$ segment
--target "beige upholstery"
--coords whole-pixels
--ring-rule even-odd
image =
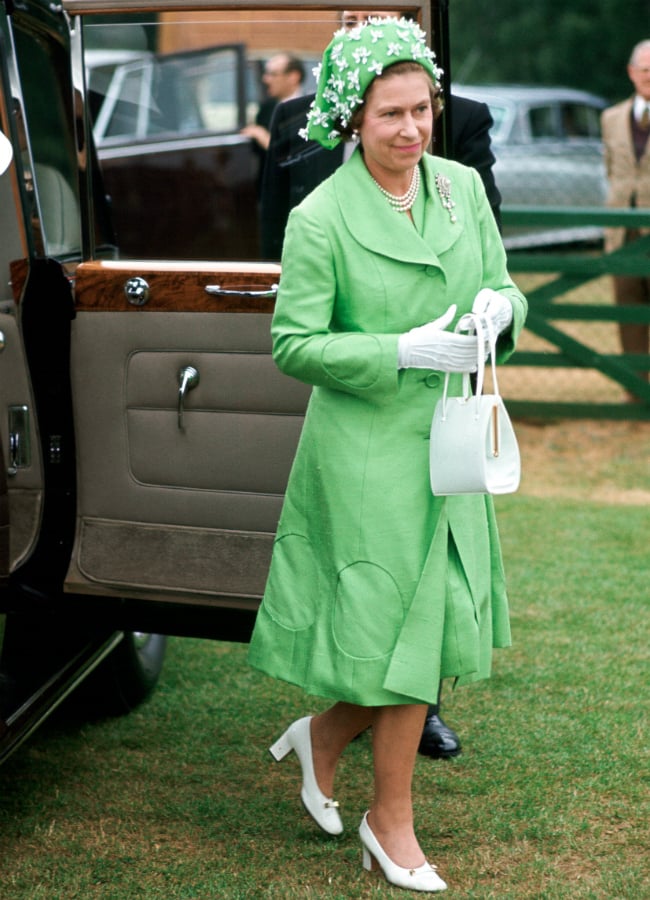
[[[15,316],[10,314],[0,314],[0,331],[4,334],[5,345],[0,355],[0,429],[5,456],[5,465],[9,465],[8,407],[12,405],[27,405],[30,412],[29,420],[31,425],[30,441],[32,454],[30,467],[18,469],[14,475],[8,477],[10,528],[10,566],[12,570],[27,557],[37,538],[43,497],[43,478],[38,431],[20,333]]]
[[[76,197],[70,185],[58,170],[46,165],[36,164],[34,168],[46,253],[50,256],[58,256],[78,252],[81,246],[79,208]]]
[[[74,557],[67,581],[68,590],[83,591],[99,584],[126,594],[138,589],[186,594],[261,596],[288,474],[299,436],[309,388],[279,373],[270,355],[269,315],[260,314],[132,312],[79,312],[73,323],[72,369],[78,457],[78,525]],[[187,394],[182,429],[178,420],[179,370],[188,364],[200,371],[200,384]]]

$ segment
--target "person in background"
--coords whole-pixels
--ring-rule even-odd
[[[332,149],[326,149],[315,141],[306,141],[298,134],[304,124],[315,95],[311,94],[288,101],[276,109],[271,124],[271,137],[266,158],[262,182],[260,223],[262,256],[267,259],[277,259],[281,257],[284,234],[289,213],[319,184],[336,170],[354,149],[354,142],[342,143]],[[452,158],[477,170],[482,178],[495,219],[500,226],[500,195],[495,183],[492,168],[495,160],[491,148],[489,133],[493,120],[486,104],[452,95],[451,102],[452,126]],[[428,709],[418,752],[431,758],[445,759],[457,756],[463,750],[458,735],[440,716],[440,699]],[[384,18],[391,13],[345,10],[342,15],[342,26],[347,29],[364,25],[370,17]]]
[[[305,77],[304,63],[297,57],[288,53],[281,53],[273,56],[266,62],[264,74],[262,78],[267,90],[267,99],[261,104],[254,123],[243,128],[241,133],[254,139],[263,151],[268,149],[270,138],[270,125],[273,113],[278,103],[298,97]]]
[[[609,185],[607,205],[611,207],[650,207],[650,38],[639,42],[633,49],[626,70],[635,90],[634,96],[603,111],[601,121],[606,169]],[[614,275],[613,280],[614,298],[617,305],[650,306],[650,276]],[[627,354],[647,354],[650,350],[648,325],[620,323],[619,330],[623,352]],[[605,230],[605,251],[611,252],[647,233],[647,229],[642,230],[617,227]],[[638,398],[628,391],[627,398],[632,403]],[[648,381],[649,374],[647,370],[641,373],[641,377]]]
[[[306,128],[307,137],[333,149],[343,140],[355,139],[353,155],[289,214],[282,258],[282,272],[272,324],[273,356],[281,371],[313,386],[280,517],[266,588],[249,647],[250,664],[333,704],[322,713],[296,720],[270,748],[277,762],[294,750],[302,768],[301,798],[308,813],[327,834],[341,834],[345,822],[333,797],[337,763],[349,742],[371,728],[375,793],[359,827],[364,869],[380,868],[389,883],[410,890],[438,893],[447,886],[425,856],[415,834],[411,783],[427,705],[436,702],[441,677],[456,678],[460,686],[490,676],[492,648],[510,644],[507,596],[493,502],[489,494],[434,498],[429,483],[428,429],[448,371],[452,396],[462,391],[462,375],[476,369],[477,337],[453,330],[470,309],[482,315],[498,335],[496,358],[501,363],[511,355],[526,315],[526,301],[508,275],[504,248],[479,175],[474,169],[426,153],[439,110],[440,73],[418,25],[405,19],[387,18],[348,31],[339,29],[324,54],[316,97]]]

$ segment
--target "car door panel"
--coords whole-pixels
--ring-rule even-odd
[[[3,469],[4,492],[1,555],[4,574],[15,570],[29,554],[37,541],[43,506],[43,471],[37,422],[20,322],[20,299],[27,274],[27,267],[24,261],[24,241],[22,225],[18,220],[14,199],[17,188],[15,163],[0,179],[0,269],[4,276],[0,297],[0,462]]]
[[[7,489],[9,532],[9,570],[13,571],[28,556],[38,537],[43,498],[43,475],[36,419],[22,340],[16,315],[12,313],[1,313],[0,321],[0,433],[3,456],[2,464],[7,474]]]
[[[131,592],[145,590],[181,598],[240,596],[243,603],[261,595],[282,500],[310,388],[279,373],[270,356],[270,320],[278,266],[130,263],[84,263],[76,272],[76,316],[72,329],[72,376],[78,464],[78,522],[73,558],[65,585],[70,592]],[[150,299],[139,308],[128,303],[123,284],[135,276],[147,279]],[[199,383],[185,395],[179,412],[180,371],[190,365],[199,373]],[[232,293],[214,297],[204,290],[210,284]]]

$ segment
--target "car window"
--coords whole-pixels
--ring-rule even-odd
[[[245,111],[241,116],[238,102],[239,88],[239,55],[234,48],[223,48],[198,57],[189,66],[180,61],[174,61],[166,67],[161,65],[161,78],[164,82],[166,68],[174,68],[176,77],[168,77],[170,92],[167,96],[175,115],[178,110],[179,116],[170,123],[182,133],[194,130],[222,132],[233,131],[246,123]]]
[[[273,55],[286,52],[299,57],[306,73],[300,92],[307,95],[315,89],[314,68],[334,31],[340,26],[340,13],[334,10],[256,11],[195,11],[162,13],[153,21],[134,21],[119,15],[109,21],[84,19],[83,34],[87,101],[97,150],[97,162],[113,223],[120,258],[253,260],[261,258],[258,217],[261,181],[265,156],[264,145],[243,129],[251,124],[268,127],[277,98],[269,97],[264,79],[265,64]]]
[[[536,139],[541,139],[554,138],[558,137],[558,131],[556,113],[556,107],[548,105],[541,105],[543,106],[531,107],[528,112],[528,118],[531,138]]]
[[[95,72],[91,81],[95,114],[95,138],[101,144],[113,138],[127,138],[141,139],[162,134],[185,134],[205,132],[234,132],[246,123],[245,107],[239,103],[240,48],[219,48],[214,50],[158,58],[150,56],[115,67],[102,95],[102,88]]]
[[[491,134],[492,140],[499,141],[507,136],[508,116],[509,111],[507,107],[490,100],[488,103],[489,109],[494,123],[491,129]]]
[[[67,63],[63,50],[56,45],[39,40],[36,35],[16,29],[17,58],[21,73],[25,114],[18,98],[14,102],[14,112],[22,152],[21,165],[24,175],[25,198],[31,207],[28,218],[33,228],[32,238],[36,252],[43,255],[62,256],[79,253],[81,246],[80,214],[76,173],[76,154],[70,124],[72,116],[71,96],[65,91]],[[50,77],[53,70],[59,77]]]
[[[598,139],[600,135],[600,111],[594,107],[585,104],[568,102],[560,104],[560,110],[563,134],[566,138],[593,138]]]
[[[114,71],[105,99],[100,108],[96,133],[99,138],[122,137],[135,137],[146,132],[146,124],[150,118],[147,106],[147,97],[144,86],[146,80],[144,64],[136,64],[121,67]],[[150,77],[151,72],[148,67],[146,74]]]

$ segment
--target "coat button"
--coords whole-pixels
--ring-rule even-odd
[[[430,388],[435,388],[439,386],[441,381],[441,375],[436,372],[429,372],[424,381],[425,385]]]

